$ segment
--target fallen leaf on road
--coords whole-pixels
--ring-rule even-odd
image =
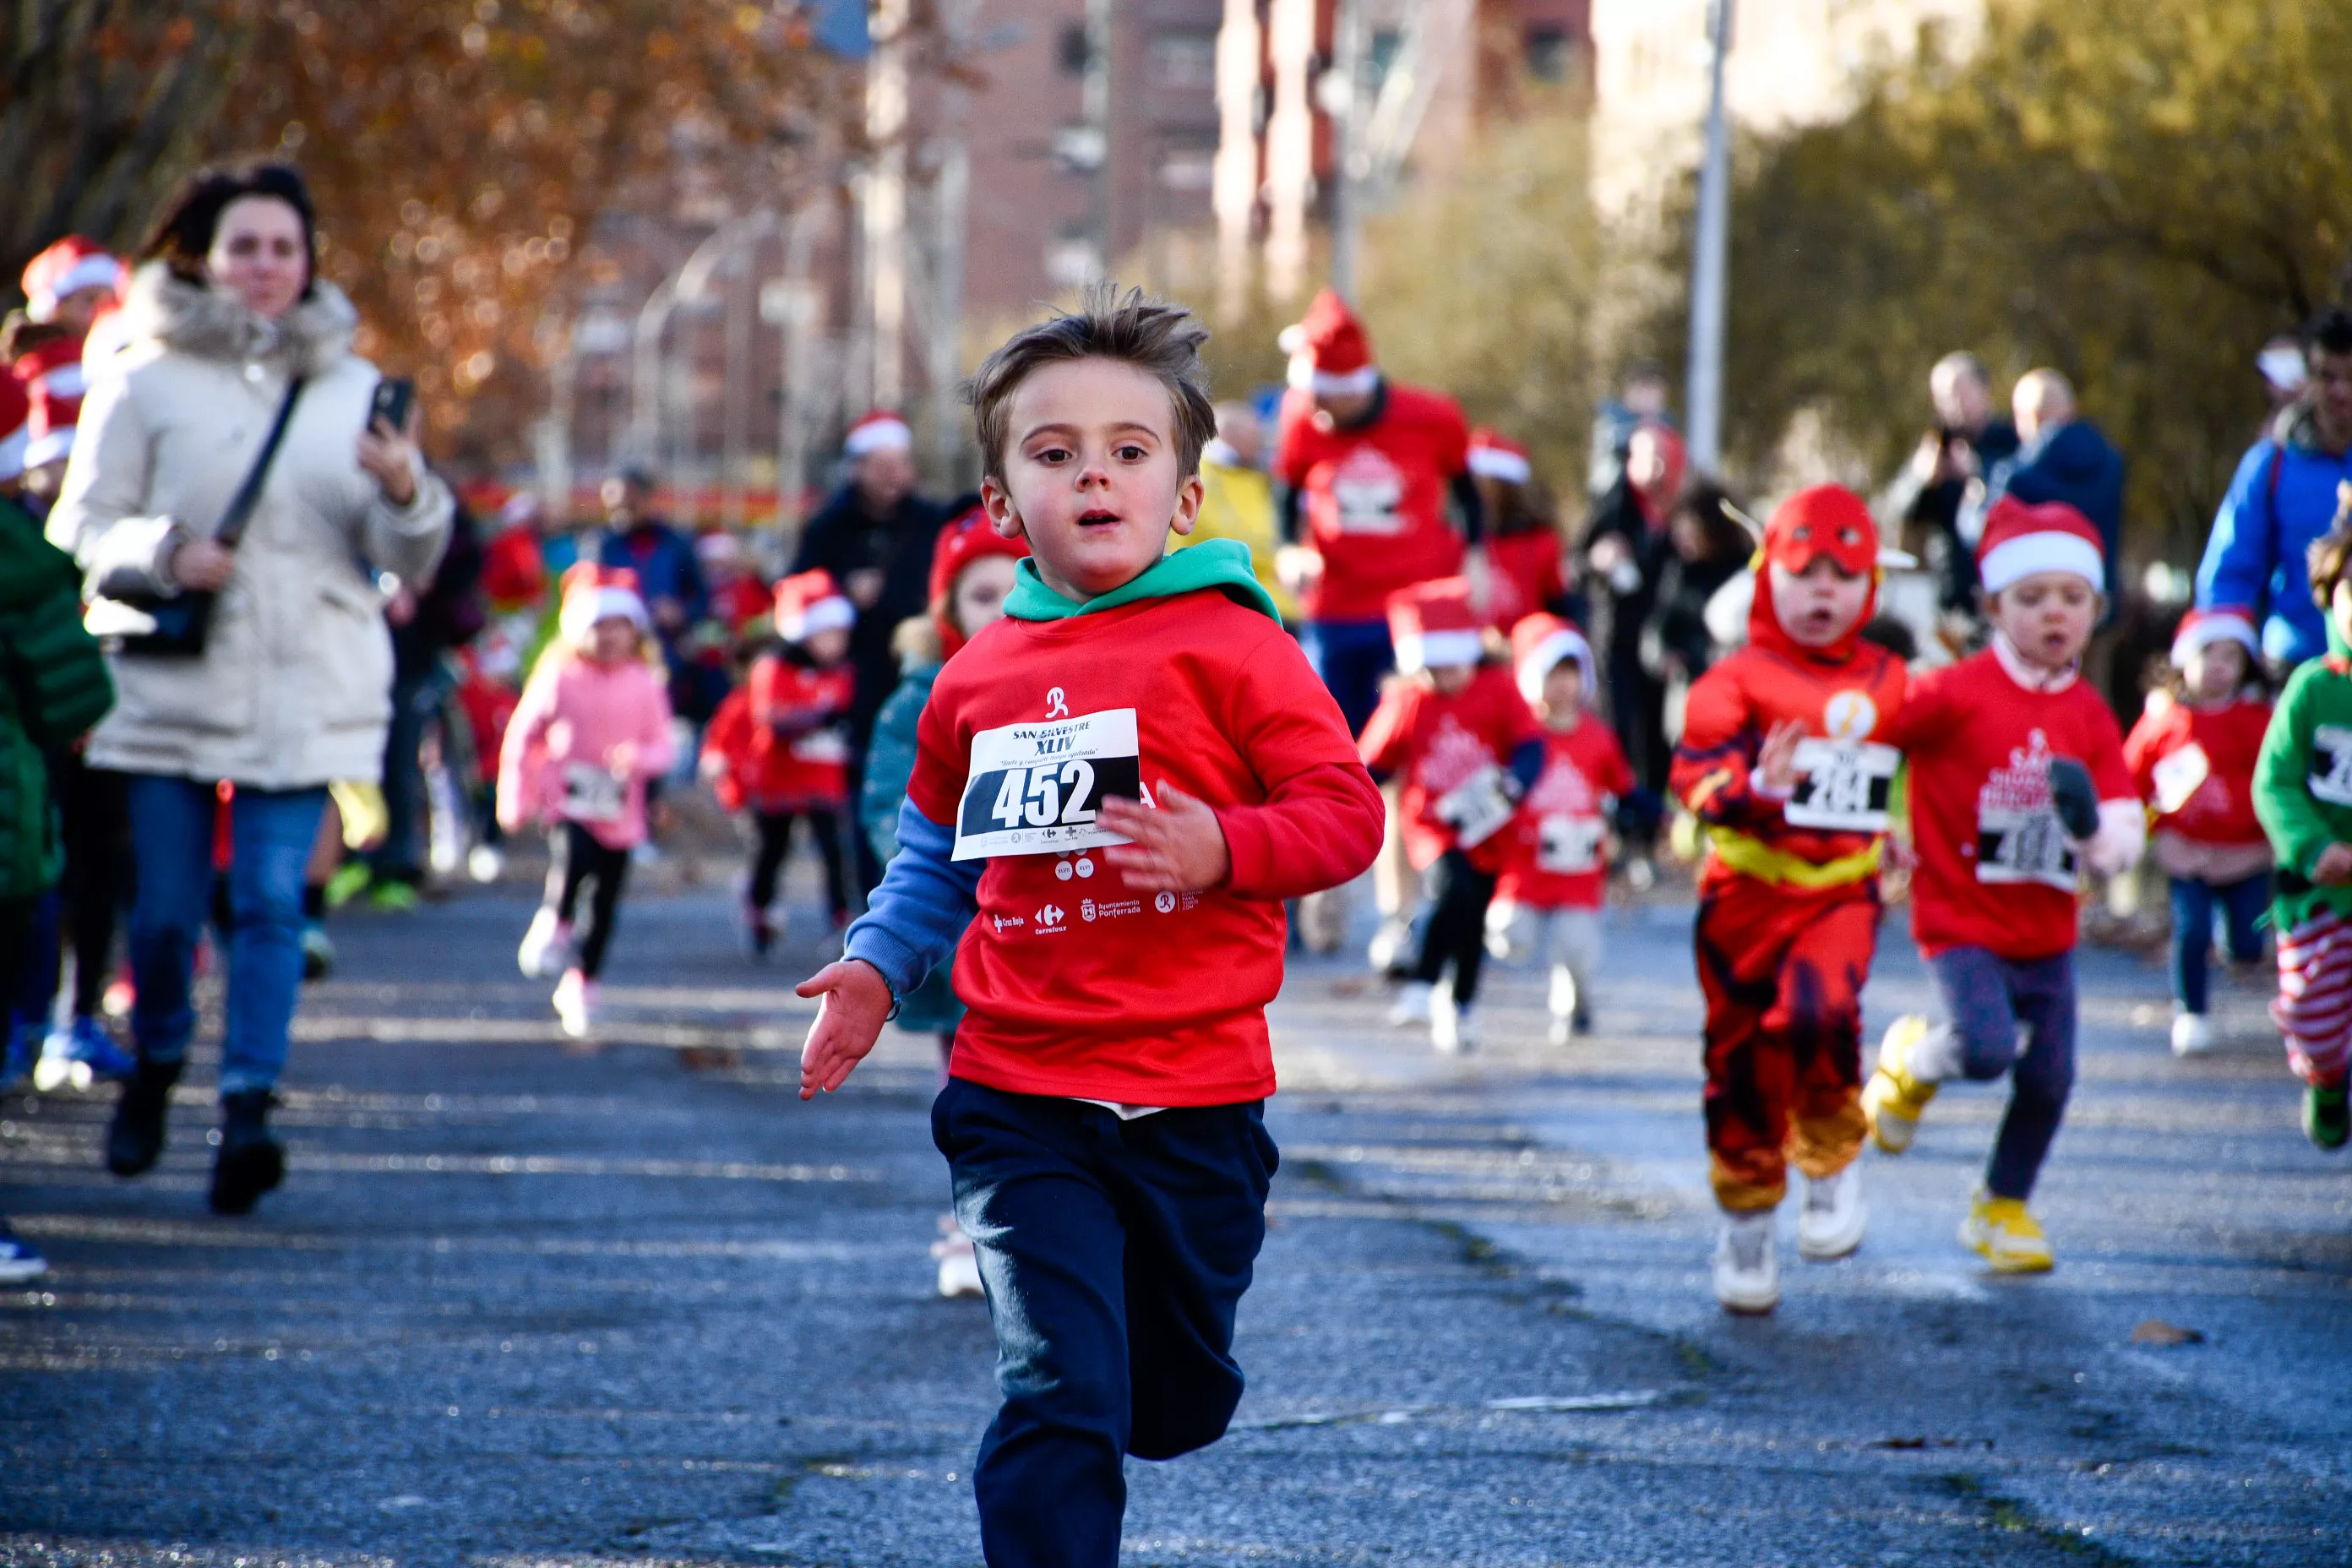
[[[2131,1343],[2165,1347],[2173,1347],[2202,1343],[2207,1337],[2200,1331],[2177,1325],[2157,1319],[2149,1319],[2139,1323],[2131,1332],[2129,1339]]]

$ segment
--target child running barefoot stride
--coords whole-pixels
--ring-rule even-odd
[[[2216,905],[2225,913],[2231,958],[2242,964],[2263,957],[2263,937],[2256,925],[2268,900],[2272,850],[2255,814],[2252,786],[2256,763],[2272,711],[2259,681],[2252,679],[2259,642],[2253,619],[2241,610],[2191,611],[2180,625],[2169,655],[2175,676],[2164,697],[2155,696],[2125,742],[2125,757],[2143,798],[2155,813],[2151,851],[2168,879],[2173,928],[2171,973],[2176,1007],[2170,1047],[2178,1056],[2205,1055],[2215,1044],[2208,995]]]
[[[597,979],[609,944],[633,847],[646,837],[646,785],[667,772],[672,757],[671,712],[663,675],[643,657],[648,618],[632,571],[580,563],[566,572],[559,620],[560,640],[550,645],[534,668],[506,731],[499,763],[498,820],[511,834],[536,821],[548,825],[550,865],[544,900],[519,948],[518,962],[526,976],[562,973],[552,1003],[566,1035],[585,1038],[595,1021]],[[583,889],[590,889],[586,919],[574,941],[574,922]]]
[[[1917,868],[1912,889],[1915,939],[1937,977],[1950,1022],[1907,1016],[1888,1027],[1864,1101],[1878,1147],[1894,1155],[1910,1147],[1921,1113],[1945,1079],[2011,1078],[2011,1093],[1984,1180],[1958,1235],[1998,1272],[2047,1271],[2053,1253],[2026,1203],[2062,1120],[2074,1076],[2076,1007],[2072,954],[2077,940],[2080,866],[2113,876],[2137,862],[2147,826],[2111,710],[2078,672],[2105,580],[2099,532],[2077,510],[2058,501],[2031,506],[2005,499],[1989,514],[1979,551],[1979,577],[1995,632],[1991,647],[1915,680],[1897,730],[1906,757]]]
[[[1636,786],[1614,731],[1588,713],[1583,704],[1593,687],[1594,659],[1588,642],[1568,620],[1538,613],[1519,620],[1510,632],[1517,685],[1544,726],[1542,769],[1520,803],[1488,921],[1490,939],[1533,952],[1548,971],[1551,1043],[1560,1045],[1591,1029],[1592,984],[1601,953],[1601,914],[1606,882],[1606,844],[1612,807]]]
[[[1881,905],[1877,874],[1897,755],[1885,740],[1906,701],[1907,673],[1901,660],[1860,637],[1875,600],[1879,547],[1874,522],[1861,498],[1835,485],[1800,490],[1775,511],[1766,531],[1748,644],[1709,668],[1691,689],[1670,782],[1706,830],[1708,846],[1693,940],[1705,1004],[1705,1112],[1713,1189],[1724,1217],[1714,1266],[1715,1293],[1727,1311],[1767,1313],[1780,1299],[1775,1220],[1792,1163],[1808,1179],[1798,1226],[1800,1255],[1816,1262],[1844,1257],[1861,1245],[1867,1221],[1857,1162],[1866,1130],[1861,1109],[1861,994],[1873,961]]]
[[[1360,753],[1375,780],[1402,779],[1397,807],[1408,858],[1423,878],[1431,910],[1420,952],[1391,1021],[1398,1025],[1426,1024],[1435,1050],[1451,1055],[1474,1049],[1478,1040],[1473,1012],[1484,959],[1489,906],[1509,853],[1517,803],[1544,763],[1543,731],[1506,670],[1485,663],[1486,646],[1467,581],[1447,577],[1400,591],[1390,598],[1390,622],[1399,673],[1383,685],[1380,703],[1360,735]]]
[[[1168,533],[1189,530],[1201,500],[1197,458],[1213,426],[1198,354],[1206,334],[1183,310],[1101,287],[1082,310],[1019,332],[983,363],[971,386],[992,527],[1030,544],[1005,613],[943,668],[923,716],[894,860],[837,962],[798,988],[823,1002],[803,1049],[802,1095],[837,1089],[872,1047],[887,1016],[952,949],[964,1016],[932,1121],[964,1230],[974,1239],[998,1342],[1002,1407],[982,1440],[972,1478],[988,1563],[1116,1568],[1125,1499],[1124,1458],[1172,1458],[1221,1436],[1243,1391],[1232,1348],[1234,1313],[1261,1244],[1276,1151],[1263,1126],[1263,1100],[1275,1088],[1265,1010],[1282,981],[1286,898],[1340,884],[1367,868],[1381,844],[1381,804],[1335,705],[1282,627],[1242,545],[1216,540],[1166,557]]]
[[[2260,752],[2253,786],[2256,811],[2276,853],[2278,870],[2273,927],[2278,933],[2279,994],[2270,1011],[2282,1034],[2291,1067],[2305,1086],[2303,1121],[2308,1139],[2321,1150],[2341,1151],[2352,1136],[2352,1105],[2347,1105],[2347,1077],[2352,1077],[2352,486],[2347,486],[2337,522],[2309,552],[2309,578],[2315,598],[2326,611],[2329,654],[2297,668],[2283,692]]]

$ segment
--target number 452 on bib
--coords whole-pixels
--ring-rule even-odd
[[[972,737],[970,767],[959,811],[954,860],[1066,851],[1129,842],[1096,826],[1100,801],[1108,795],[1138,799],[1141,790],[1136,710],[1121,708],[1047,722],[1018,724],[978,732]]]

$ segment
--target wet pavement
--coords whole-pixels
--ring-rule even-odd
[[[2061,1258],[2048,1279],[1991,1279],[1951,1239],[1999,1110],[1990,1089],[1948,1089],[1904,1161],[1870,1160],[1871,1237],[1853,1260],[1785,1267],[1789,1299],[1770,1320],[1727,1320],[1710,1300],[1687,910],[1663,905],[1616,913],[1598,1035],[1562,1049],[1543,1045],[1537,977],[1502,971],[1485,1011],[1488,1049],[1449,1062],[1381,1024],[1385,995],[1343,963],[1302,961],[1275,1015],[1285,1089],[1269,1115],[1286,1160],[1239,1348],[1252,1382],[1233,1436],[1202,1456],[1131,1468],[1127,1561],[1139,1564],[2352,1563],[2352,1163],[2308,1149],[2257,985],[2224,991],[2225,1047],[2189,1064],[2167,1052],[2161,972],[2120,953],[2085,960],[2083,1076],[2037,1203]],[[925,1115],[938,1068],[929,1039],[895,1035],[840,1097],[803,1106],[793,1095],[806,942],[761,968],[736,954],[722,896],[689,890],[625,909],[601,1050],[568,1049],[510,956],[529,908],[516,894],[472,893],[415,916],[341,921],[342,970],[308,994],[282,1113],[292,1174],[247,1221],[205,1212],[206,1064],[184,1086],[160,1171],[124,1184],[98,1168],[102,1096],[0,1100],[0,1202],[56,1265],[37,1287],[0,1295],[0,1561],[37,1564],[976,1563],[968,1463],[992,1402],[984,1311],[932,1296],[929,1249],[946,1195]],[[1869,993],[1873,1026],[1927,998],[1924,971],[1897,935]]]

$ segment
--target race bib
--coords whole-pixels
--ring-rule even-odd
[[[1979,882],[1990,884],[2040,883],[2072,894],[2079,883],[2077,857],[2055,812],[2045,807],[2037,810],[1980,809],[1976,877]]]
[[[1593,871],[1599,864],[1599,851],[1605,834],[1605,823],[1599,817],[1556,815],[1543,817],[1538,824],[1537,863],[1538,870],[1551,874],[1570,875]]]
[[[1439,798],[1433,815],[1455,828],[1458,845],[1465,848],[1475,847],[1512,821],[1517,806],[1504,789],[1504,774],[1500,769],[1489,764]]]
[[[625,813],[625,784],[608,769],[583,761],[568,761],[563,763],[561,814],[565,819],[585,823],[610,823],[619,820]]]
[[[1794,795],[1782,805],[1783,819],[1791,826],[1816,829],[1875,833],[1886,830],[1892,783],[1902,761],[1899,751],[1878,743],[1808,739],[1798,742],[1792,759],[1799,774]]]
[[[2314,731],[2312,766],[2306,785],[2315,799],[2334,805],[2352,805],[2352,729],[2332,724],[2320,724]]]
[[[2185,806],[2210,775],[2210,759],[2200,744],[2193,742],[2158,761],[2151,771],[2158,813],[2169,815]]]
[[[1139,798],[1141,784],[1136,710],[1129,708],[979,731],[972,737],[969,778],[959,810],[953,859],[1054,853],[1129,842],[1095,826],[1099,804],[1107,795]]]
[[[839,729],[829,727],[808,731],[794,739],[789,748],[790,754],[799,761],[822,764],[845,764],[849,761],[850,750],[846,737]]]

